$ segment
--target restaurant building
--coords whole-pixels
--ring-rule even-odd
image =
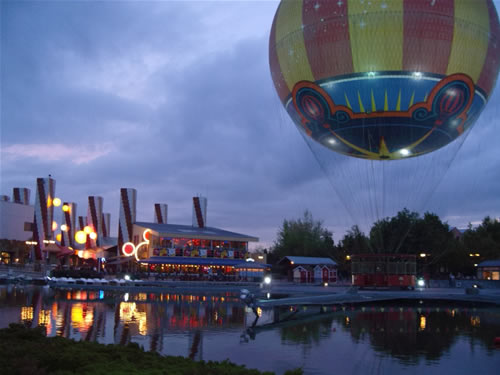
[[[134,222],[129,224],[126,217],[120,217],[120,225],[128,231],[122,237],[121,252],[126,261],[130,260],[140,267],[142,271],[153,272],[159,277],[166,278],[193,280],[257,280],[262,278],[268,266],[253,262],[247,262],[248,254],[248,242],[258,242],[257,237],[206,226],[207,200],[203,197],[193,197],[193,216],[192,225],[170,224],[166,222],[166,209],[159,210],[160,204],[155,204],[155,222]],[[135,206],[136,194],[132,189],[122,189],[122,196],[128,198],[122,200],[122,207],[121,212],[128,212],[131,219],[135,216]]]

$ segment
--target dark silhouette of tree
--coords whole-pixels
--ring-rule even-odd
[[[322,222],[314,220],[311,213],[306,210],[302,218],[295,220],[284,220],[282,226],[278,231],[277,238],[275,242],[270,255],[272,260],[276,261],[285,256],[300,256],[323,257],[329,257],[333,255],[334,243],[331,232],[324,228]]]

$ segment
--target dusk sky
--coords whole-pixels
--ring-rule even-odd
[[[208,198],[207,225],[259,237],[261,241],[257,246],[270,247],[284,218],[299,218],[306,208],[332,232],[336,243],[357,220],[349,215],[302,137],[283,111],[271,80],[268,61],[269,30],[279,1],[13,1],[1,0],[0,5],[1,29],[0,115],[1,137],[0,193],[11,196],[13,187],[31,188],[31,203],[34,204],[35,178],[52,175],[56,182],[56,197],[78,203],[78,215],[86,215],[88,195],[104,196],[104,212],[111,212],[112,234],[116,236],[120,187],[134,188],[138,191],[137,220],[153,222],[153,203],[168,203],[169,223],[191,224],[192,197],[200,194]],[[435,212],[452,226],[466,227],[468,223],[481,221],[486,215],[500,218],[500,177],[499,136],[500,92],[498,84],[487,108],[464,142],[450,168],[423,210]]]

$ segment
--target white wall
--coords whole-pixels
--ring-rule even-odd
[[[28,222],[32,223],[34,218],[34,206],[30,205],[24,205],[16,203],[0,201],[0,239],[4,239],[26,241],[32,236],[32,231],[24,232],[24,223]]]

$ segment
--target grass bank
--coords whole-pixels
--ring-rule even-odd
[[[61,375],[72,374],[101,374],[105,375],[124,374],[158,375],[162,374],[175,375],[271,375],[273,372],[261,372],[228,362],[194,361],[184,357],[164,356],[151,352],[146,352],[138,345],[133,343],[126,346],[106,345],[93,342],[76,341],[60,337],[46,337],[44,328],[27,328],[20,324],[12,324],[7,328],[0,330],[0,374],[34,375],[53,374]],[[301,375],[303,370],[298,369],[285,372],[285,375]]]

